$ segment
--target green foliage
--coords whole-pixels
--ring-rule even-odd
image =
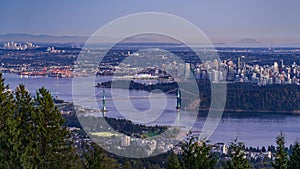
[[[168,160],[172,154],[171,151],[167,151],[169,152],[163,153],[158,155],[145,158],[139,158],[141,159],[135,158],[130,158],[118,156],[114,156],[118,161],[119,163],[123,164],[122,167],[123,168],[138,169],[142,168],[151,169],[156,169],[167,168],[168,162]],[[139,168],[134,168],[137,167]]]
[[[119,168],[116,161],[113,159],[108,157],[99,146],[94,143],[86,149],[90,150],[86,153],[85,154],[85,164],[84,168],[89,169],[110,169]]]
[[[226,104],[225,108],[232,110],[255,110],[272,111],[276,112],[277,111],[289,111],[300,110],[300,88],[296,85],[279,85],[259,86],[252,84],[248,84],[240,83],[242,84],[235,83],[233,84],[229,84],[227,88],[227,95]]]
[[[14,92],[10,91],[9,86],[5,86],[1,72],[0,75],[0,168],[9,169],[31,168],[35,169],[66,168],[72,169],[81,168],[96,168],[104,169],[121,167],[116,161],[95,144],[85,144],[84,153],[79,155],[73,147],[70,134],[64,125],[65,121],[55,105],[49,91],[44,88],[39,89],[34,99],[30,94],[24,85],[19,85]],[[211,153],[211,148],[206,141],[200,141],[190,133],[185,141],[181,144],[182,153],[178,155],[173,153],[169,157],[166,163],[167,154],[146,159],[131,159],[120,163],[124,164],[122,168],[128,169],[131,168],[160,168],[165,166],[169,169],[208,169],[216,167],[216,157]],[[275,160],[271,165],[276,169],[296,169],[300,168],[300,146],[297,141],[291,148],[290,161],[285,146],[285,136],[281,133],[276,139],[277,147],[268,147],[268,149],[275,153]],[[246,168],[251,168],[249,162],[245,157],[245,144],[235,141],[229,146],[229,158],[222,167],[233,169]],[[130,121],[122,120],[116,120],[105,118],[113,127],[122,132],[135,133],[137,136],[142,134],[145,130],[154,133],[160,133],[166,130],[166,128],[157,126],[149,127],[142,125],[134,125]],[[299,97],[299,87],[296,91],[292,86],[293,94],[283,88],[279,90],[284,92],[292,97],[296,97],[296,102]],[[276,98],[282,98],[286,94],[275,93]],[[269,103],[266,95],[266,97],[260,108]],[[255,97],[260,95],[264,96],[255,91],[251,92]],[[269,88],[262,88],[264,92],[269,91]],[[210,96],[202,93],[201,97],[208,97]],[[296,106],[300,103],[290,102]],[[263,164],[258,165],[264,167],[269,165]],[[238,93],[244,93],[242,88]],[[286,108],[283,107],[277,110],[283,110]],[[98,126],[99,123],[92,123]],[[119,156],[114,158],[120,159]],[[205,100],[201,104],[206,103]]]
[[[245,156],[245,147],[243,143],[241,142],[237,142],[237,139],[236,139],[230,144],[229,149],[229,154],[230,160],[227,160],[225,163],[224,168],[227,169],[250,169],[251,167],[251,166],[248,160]]]
[[[20,161],[14,159],[18,159],[20,158],[20,154],[19,150],[22,146],[22,142],[21,141],[18,137],[21,133],[21,131],[18,131],[18,125],[19,121],[15,115],[16,109],[16,104],[14,98],[12,94],[9,90],[9,87],[4,85],[4,79],[2,78],[2,74],[0,74],[0,105],[1,103],[0,110],[0,168],[20,168]]]
[[[142,163],[141,159],[135,159],[137,160],[132,160],[132,169],[140,169],[144,168],[143,161]]]
[[[0,105],[0,122],[0,168],[51,168],[80,168],[79,156],[74,151],[72,144],[69,140],[69,131],[63,126],[64,120],[54,104],[49,91],[43,88],[37,92],[37,97],[33,99],[24,85],[19,85],[16,89],[14,94],[9,90],[8,86],[4,86],[4,80],[0,73]]]
[[[35,157],[36,158],[38,157],[28,152],[33,152],[32,144],[32,140],[36,137],[34,131],[36,113],[35,115],[34,105],[33,107],[34,102],[24,85],[20,85],[17,88],[15,92],[16,106],[15,117],[16,118],[12,119],[17,121],[17,134],[14,136],[17,138],[13,143],[15,147],[17,147],[18,151],[21,153],[20,157],[19,157],[15,159],[20,160],[18,165],[20,165],[24,168],[36,168],[38,167],[33,165],[37,164],[33,162]],[[19,141],[22,143],[22,146],[18,146],[17,142]]]
[[[195,148],[196,153],[196,157],[195,164],[197,169],[207,169],[214,168],[214,167],[216,164],[216,159],[211,153],[211,147],[210,147],[206,144],[209,142],[201,141]]]
[[[211,169],[215,167],[217,162],[214,156],[212,155],[210,146],[208,146],[206,141],[198,141],[198,139],[191,134],[193,133],[189,133],[187,139],[183,142],[181,146],[182,151],[179,160],[177,156],[173,155],[169,158],[168,163],[168,168],[173,169],[179,168],[190,169]]]
[[[122,168],[123,169],[132,169],[131,163],[128,161],[127,160]]]
[[[36,136],[33,140],[31,146],[33,150],[32,152],[31,150],[29,156],[39,156],[35,160],[38,168],[72,168],[73,161],[76,159],[76,156],[73,149],[72,144],[69,140],[70,140],[70,136],[68,130],[63,126],[64,120],[61,114],[58,110],[54,103],[51,95],[49,91],[44,88],[42,88],[37,91],[35,101],[35,114],[36,114],[34,122],[35,122],[33,131]]]
[[[275,160],[272,164],[273,168],[276,169],[287,169],[288,167],[288,154],[285,148],[285,137],[281,131],[280,133],[276,139],[276,143],[277,145],[275,153]]]
[[[124,119],[119,119],[109,118],[105,117],[105,122],[106,122],[115,130],[119,132],[130,136],[133,135],[136,137],[141,137],[146,135],[144,134],[151,133],[160,134],[166,131],[168,127],[164,126],[148,126],[141,124],[135,124],[132,122],[128,120]],[[94,117],[80,117],[81,124],[85,124],[82,126],[88,126],[88,128],[90,128],[94,129],[98,131],[105,131],[105,129],[103,129],[101,124],[103,124],[102,119]]]
[[[180,169],[181,167],[181,165],[177,155],[173,153],[169,156],[168,161],[167,169]]]
[[[300,167],[300,147],[299,142],[295,142],[294,145],[293,145],[291,150],[292,152],[290,156],[290,159],[288,163],[288,169],[299,169]]]
[[[195,168],[195,157],[196,157],[194,153],[197,142],[196,144],[195,139],[196,139],[190,132],[190,134],[185,142],[184,141],[181,147],[182,151],[182,158],[181,162],[182,168],[190,169]]]

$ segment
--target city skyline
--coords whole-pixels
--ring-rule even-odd
[[[102,2],[92,1],[87,2],[79,1],[72,1],[72,3],[64,1],[38,2],[40,1],[22,1],[18,0],[13,2],[7,1],[2,2],[0,9],[0,18],[2,22],[0,30],[0,34],[17,33],[26,33],[36,35],[75,36],[82,36],[89,37],[100,28],[106,24],[120,17],[136,13],[147,12],[158,12],[167,13],[181,17],[191,22],[199,28],[215,43],[222,42],[233,42],[247,38],[254,39],[261,42],[273,43],[280,42],[288,42],[295,43],[300,42],[300,24],[297,20],[297,16],[300,16],[300,11],[296,9],[300,4],[300,2],[295,0],[284,1],[276,0],[271,3],[268,1],[242,1],[232,0],[224,2],[208,1],[199,2],[195,1],[184,2],[180,1],[160,1],[156,0],[151,2],[143,1],[144,2],[133,0],[128,2],[118,1],[106,1]],[[193,36],[187,33],[187,37]]]

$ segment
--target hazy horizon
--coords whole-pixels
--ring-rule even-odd
[[[199,2],[195,0],[187,2],[176,0],[172,0],[158,1],[160,0],[146,1],[135,0],[127,1],[99,1],[93,0],[88,2],[77,0],[71,2],[54,0],[52,1],[38,1],[30,0],[26,1],[18,0],[12,1],[4,0],[0,6],[0,18],[1,22],[0,35],[11,33],[22,33],[37,35],[70,36],[74,36],[89,37],[100,28],[114,20],[127,15],[144,12],[159,12],[172,14],[185,19],[195,25],[205,33],[212,42],[217,43],[225,43],[238,41],[246,38],[253,39],[265,43],[300,43],[300,22],[298,22],[298,16],[300,16],[300,11],[297,9],[300,5],[300,1],[295,0],[279,1],[281,0],[267,1],[251,0],[241,1],[237,0],[221,1],[212,1],[206,0]],[[189,35],[187,31],[187,37],[191,37],[194,35]]]

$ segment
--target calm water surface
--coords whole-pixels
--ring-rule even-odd
[[[288,146],[290,144],[300,137],[300,115],[279,113],[224,113],[222,119],[213,135],[209,138],[213,143],[220,142],[228,143],[237,137],[239,141],[245,142],[246,146],[266,146],[271,144],[275,145],[275,138],[282,130],[286,136]],[[59,98],[69,102],[73,101],[72,96],[72,79],[59,78],[37,77],[22,78],[18,75],[12,74],[4,74],[6,84],[9,84],[11,89],[15,89],[18,84],[23,83],[28,88],[31,93],[35,93],[37,89],[43,86],[50,90],[53,94]],[[169,125],[173,123],[177,115],[175,111],[176,99],[174,95],[166,95],[167,101],[165,111],[160,114],[155,114],[160,117],[154,121],[150,121],[149,124]],[[111,98],[110,89],[105,89],[106,93],[108,114],[106,116],[115,117],[122,117],[126,112],[130,111],[128,107],[128,111],[125,103],[117,111]],[[133,99],[129,101],[137,110],[142,111],[149,109],[151,105],[148,99]],[[82,90],[76,92],[76,97],[86,97],[84,88],[93,88],[94,84],[87,84],[86,80],[93,77],[84,77],[80,79],[80,85],[82,85]],[[199,115],[194,125],[193,130],[200,131],[205,121],[205,117],[200,115]],[[132,97],[149,96],[149,92],[141,91],[129,91],[129,96]],[[98,99],[102,97],[102,89],[95,88],[95,92]],[[126,91],[118,88],[116,93],[120,93],[120,99],[125,98],[124,93]],[[84,104],[86,108],[97,108],[87,100]],[[99,116],[98,114],[90,114],[92,115]],[[103,78],[100,80],[108,80]],[[98,106],[102,106],[100,102]]]

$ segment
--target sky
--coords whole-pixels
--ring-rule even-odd
[[[1,0],[0,5],[0,34],[15,33],[26,33],[38,35],[40,34],[64,36],[90,36],[100,28],[106,24],[118,18],[123,16],[140,12],[160,12],[172,14],[183,18],[194,24],[200,29],[214,42],[226,42],[235,41],[246,38],[255,39],[262,42],[300,42],[300,9],[300,0],[221,0],[117,0],[90,0],[86,1],[82,0],[53,0],[49,1],[31,0]]]

